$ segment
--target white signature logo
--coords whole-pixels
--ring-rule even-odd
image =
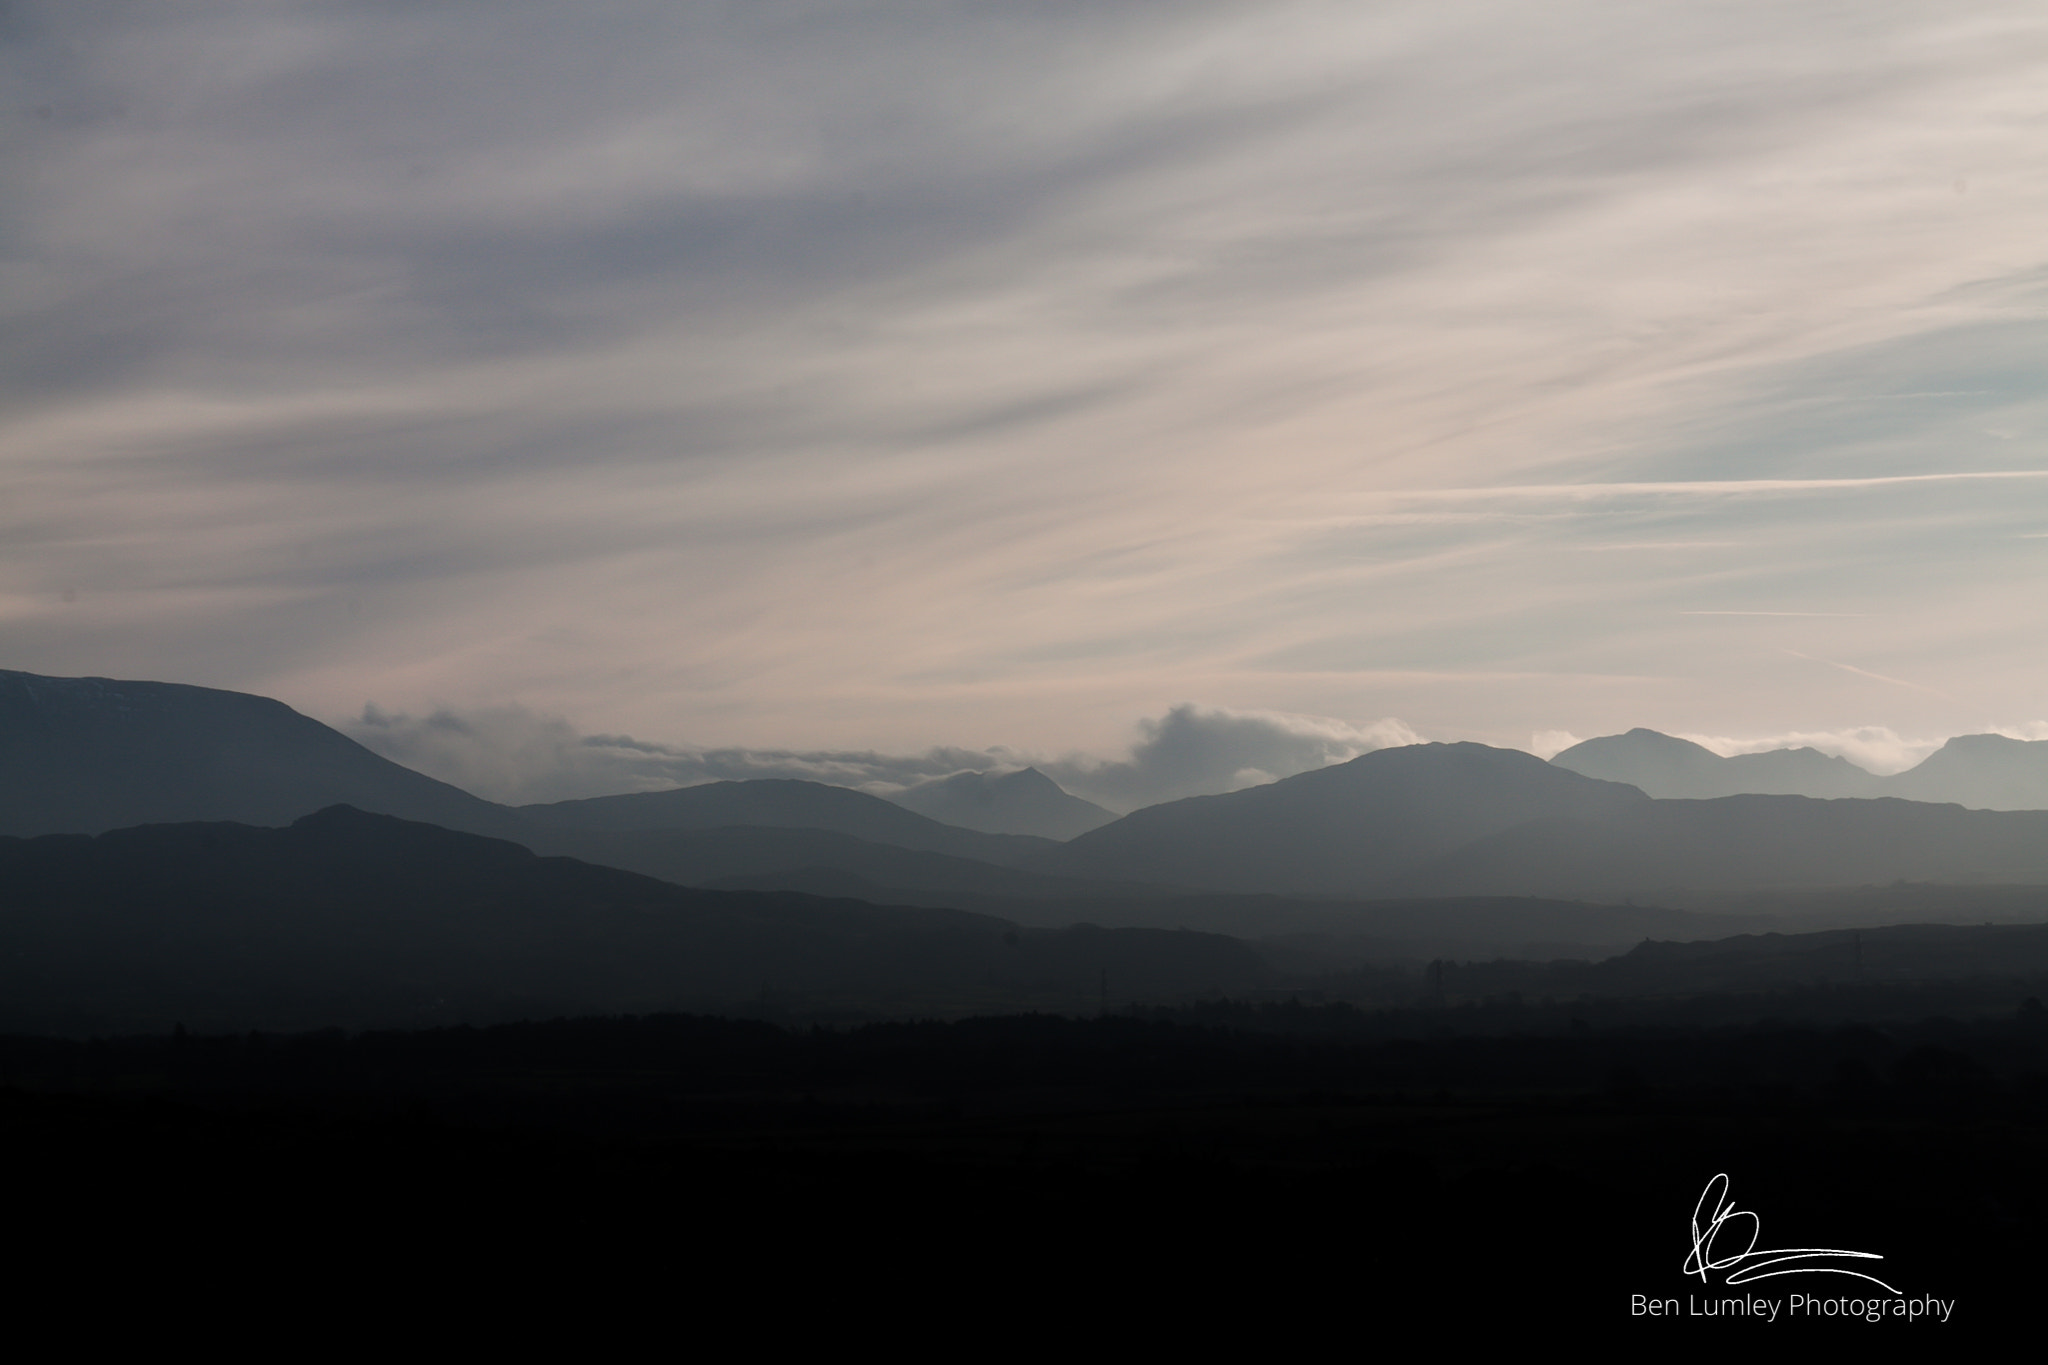
[[[1729,1271],[1725,1283],[1732,1286],[1775,1276],[1806,1273],[1842,1274],[1866,1280],[1896,1294],[1902,1292],[1868,1274],[1838,1266],[1797,1263],[1832,1258],[1883,1260],[1882,1256],[1864,1252],[1816,1248],[1757,1249],[1761,1221],[1755,1213],[1736,1209],[1728,1195],[1729,1178],[1724,1172],[1709,1181],[1694,1210],[1692,1222],[1692,1247],[1685,1264],[1685,1274],[1698,1274],[1704,1283],[1710,1271]],[[1747,1220],[1748,1242],[1738,1250],[1727,1250],[1742,1233],[1728,1227],[1739,1220]],[[1703,1228],[1702,1214],[1712,1202],[1712,1212]]]

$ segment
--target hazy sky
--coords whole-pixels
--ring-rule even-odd
[[[277,696],[313,716],[391,731],[435,711],[659,744],[918,753],[933,745],[1112,754],[1191,717],[1270,711],[1299,733],[1471,738],[1526,747],[1638,725],[1735,741],[1850,732],[1921,739],[2048,718],[2048,6],[2022,3],[1255,3],[878,0],[832,3],[31,0],[0,11],[0,668],[193,682]]]

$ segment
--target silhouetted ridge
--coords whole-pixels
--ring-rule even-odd
[[[1226,795],[1199,797],[1149,807],[1072,841],[1034,864],[1047,870],[1223,890],[1345,894],[1389,885],[1406,869],[1481,838],[1533,820],[1566,816],[1596,821],[1616,820],[1650,800],[1632,787],[1589,779],[1516,751],[1460,742],[1378,750],[1348,762]]]
[[[1953,737],[1916,767],[1885,780],[1887,794],[1918,801],[1951,802],[1978,809],[2019,810],[2048,810],[2048,741],[2024,741],[1998,735],[1982,734]]]
[[[965,772],[917,785],[891,798],[895,803],[945,823],[992,833],[1029,834],[1063,841],[1113,821],[1117,816],[1101,807],[1070,794],[1034,767],[1005,774]]]
[[[1259,954],[1233,938],[1153,929],[1036,930],[957,909],[886,906],[784,893],[697,890],[567,858],[538,856],[512,843],[335,806],[276,829],[228,823],[158,824],[87,835],[0,839],[0,1029],[165,1030],[180,1020],[195,1028],[298,1028],[470,1021],[584,1012],[637,1013],[756,1000],[764,990],[821,1000],[939,1002],[959,1010],[982,996],[1016,1005],[1092,1006],[1104,971],[1131,995],[1253,986],[1267,973]]]
[[[1724,757],[1690,742],[1638,727],[1623,735],[1590,739],[1556,754],[1551,763],[1589,776],[1632,784],[1659,799],[1709,799],[1738,794],[1785,794],[1828,799],[1889,797],[1991,810],[2048,810],[2048,741],[2024,741],[1991,734],[1955,736],[1915,768],[1883,778],[1843,760],[1806,747]]]
[[[1708,799],[1744,793],[1802,795],[1821,798],[1872,797],[1886,794],[1883,780],[1842,759],[1805,747],[1724,758],[1701,745],[1638,727],[1622,735],[1590,739],[1554,755],[1552,764],[1598,779],[1629,783],[1658,799]]]
[[[1501,831],[1412,870],[1398,885],[1404,894],[1461,895],[1529,894],[1599,899],[1651,896],[1682,904],[1684,890],[1867,885],[1892,881],[2048,883],[2048,812],[1975,810],[1895,799],[1827,800],[1795,796],[1740,795],[1707,800],[1647,801],[1621,818],[1601,821],[1559,815]]]
[[[709,829],[602,831],[539,831],[531,841],[536,848],[695,886],[729,884],[758,889],[813,890],[823,869],[837,870],[887,893],[880,898],[909,904],[958,903],[957,896],[1071,897],[1078,894],[1111,892],[1117,888],[1027,871],[1004,864],[860,838],[832,830],[803,827],[721,826]]]
[[[571,831],[613,835],[660,831],[700,831],[729,827],[827,830],[897,847],[1002,863],[1016,862],[1050,845],[1050,841],[1017,835],[992,834],[946,825],[864,792],[796,779],[757,779],[717,782],[671,790],[522,806],[515,812],[567,852],[577,852]]]
[[[156,822],[231,821],[278,827],[325,806],[345,803],[451,827],[511,833],[515,826],[502,808],[394,763],[271,698],[177,684],[88,678],[66,679],[0,671],[0,832],[19,835],[97,831]]]

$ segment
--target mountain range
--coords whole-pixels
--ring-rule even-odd
[[[1580,899],[1645,898],[1683,906],[1692,893],[1739,888],[1850,885],[1895,881],[2048,883],[2048,812],[1976,810],[1896,799],[1826,800],[1799,796],[1738,795],[1709,800],[1652,799],[1634,786],[1589,778],[1517,751],[1470,744],[1426,744],[1388,750],[1249,790],[1150,807],[1033,859],[1036,869],[1136,881],[1167,881],[1208,890],[1356,896],[1531,895]]]
[[[396,765],[273,700],[179,685],[0,673],[0,835],[98,835],[139,825],[231,822],[276,828],[339,804],[703,890],[801,893],[840,901],[973,912],[1013,926],[1059,927],[1080,921],[1320,943],[1343,954],[1526,953],[1603,956],[1645,935],[1728,933],[1755,926],[1755,909],[1731,910],[1730,896],[1905,882],[1987,886],[2048,885],[2048,812],[1974,809],[1889,796],[1843,796],[1860,771],[1809,750],[1731,760],[1649,730],[1587,742],[1551,761],[1476,744],[1422,744],[1385,750],[1240,792],[1168,802],[1110,820],[1034,771],[940,781],[904,794],[930,809],[976,806],[986,827],[1060,811],[1090,827],[1064,840],[948,823],[861,791],[796,780],[760,780],[515,807],[495,804]],[[1917,770],[1922,787],[2000,772],[2021,792],[2037,747],[1981,735],[1959,738]],[[1832,784],[1836,793],[1671,797],[1672,782],[1726,783],[1732,771],[1744,782]]]
[[[1655,798],[1709,799],[1740,794],[1795,795],[1829,799],[1890,797],[1992,810],[2048,810],[2048,741],[2025,741],[1992,734],[1956,736],[1912,769],[1887,776],[1875,775],[1842,759],[1806,747],[1724,757],[1694,742],[1638,727],[1624,734],[1586,740],[1555,755],[1550,762],[1583,775],[1633,785]]]
[[[959,827],[857,790],[772,778],[516,807],[497,805],[394,764],[274,700],[175,684],[0,674],[0,834],[94,833],[150,822],[230,821],[275,827],[336,803],[521,843],[532,849],[698,885],[843,887],[891,900],[1132,899],[1189,892],[1324,897],[1491,895],[1683,899],[1683,892],[1913,880],[1997,882],[2048,881],[2048,813],[1973,810],[1890,797],[1727,796],[1674,799],[1673,787],[1804,781],[1835,793],[1858,785],[1855,768],[1809,750],[1724,759],[1688,742],[1642,730],[1579,745],[1550,762],[1477,744],[1425,744],[1389,749],[1250,789],[1152,805],[1064,840]],[[1886,791],[1939,789],[1994,776],[2019,793],[2045,744],[1962,736],[1914,771],[1876,782]],[[990,811],[1059,808],[1066,793],[1028,769],[983,781],[928,784],[925,804],[984,804]]]

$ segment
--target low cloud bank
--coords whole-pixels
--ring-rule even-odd
[[[1797,731],[1769,737],[1741,739],[1693,734],[1679,736],[1725,756],[1807,747],[1844,759],[1877,775],[1886,776],[1912,769],[1945,744],[1948,738],[1904,738],[1888,727],[1868,726],[1832,731]],[[2033,741],[2048,739],[2048,722],[2036,721],[2016,726],[1986,726],[1970,733],[1995,734],[2015,739]]]
[[[1688,733],[1680,736],[1725,757],[1786,749],[1808,747],[1843,759],[1877,775],[1889,775],[1911,769],[1944,744],[1947,737],[1931,739],[1906,739],[1887,727],[1869,726],[1830,731],[1796,731],[1773,736],[1741,739]]]
[[[513,805],[674,788],[722,780],[796,778],[884,793],[968,768],[1024,767],[1007,751],[936,748],[916,757],[866,751],[801,751],[700,748],[660,744],[622,735],[584,735],[566,720],[511,706],[457,712],[445,708],[422,717],[370,707],[337,728],[382,756],[495,801]]]
[[[1278,713],[1205,709],[1183,704],[1159,719],[1141,722],[1142,737],[1126,760],[1104,763],[1079,758],[1036,764],[1070,791],[1114,810],[1127,811],[1159,802],[1241,789],[1350,759],[1377,749],[1421,743],[1423,739],[1400,720],[1384,719],[1364,728],[1334,719]]]
[[[1108,760],[1082,755],[1043,758],[1004,748],[937,747],[912,756],[864,751],[711,749],[661,744],[619,735],[584,735],[566,720],[511,706],[414,716],[371,706],[339,728],[366,747],[394,761],[493,800],[515,804],[664,789],[719,780],[798,778],[888,795],[914,784],[963,771],[1006,771],[1034,765],[1069,791],[1121,813],[1165,800],[1236,790],[1352,758],[1372,750],[1421,742],[1421,737],[1397,719],[1362,727],[1323,717],[1177,706],[1160,718],[1141,722],[1141,736],[1124,759]]]
[[[887,797],[920,783],[967,771],[1006,772],[1033,765],[1071,792],[1122,814],[1158,802],[1237,790],[1340,762],[1380,749],[1424,742],[1422,736],[1395,718],[1363,726],[1323,717],[1182,705],[1139,724],[1139,736],[1123,759],[1076,754],[1047,756],[1006,748],[935,747],[920,754],[889,754],[868,750],[781,750],[668,745],[621,735],[584,735],[567,720],[511,706],[413,716],[370,706],[339,729],[386,758],[493,800],[515,805],[685,786],[720,780],[796,778],[852,788]],[[1886,727],[1867,726],[1746,738],[1687,733],[1679,736],[1726,756],[1809,746],[1883,776],[1913,768],[1947,740],[1907,738]],[[1561,729],[1534,734],[1528,749],[1545,759],[1580,741]],[[1987,726],[1977,732],[2048,741],[2048,720],[2013,726]]]

